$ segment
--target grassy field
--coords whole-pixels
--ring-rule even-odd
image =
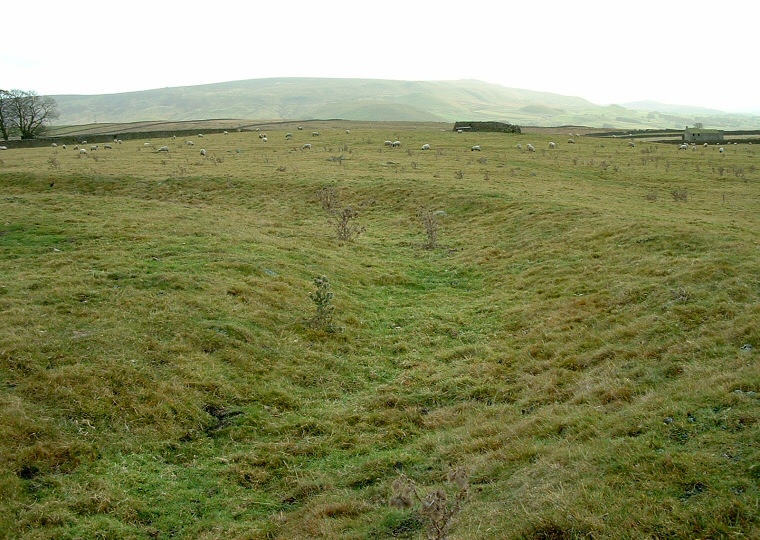
[[[253,132],[174,140],[130,141],[81,155],[70,147],[7,150],[0,159],[0,539],[421,539],[755,539],[760,537],[760,175],[756,145],[735,145],[680,151],[674,146],[580,137],[571,145],[565,135],[452,133],[449,129],[408,124],[373,126],[329,122],[300,131],[268,131],[266,143]],[[333,296],[316,297],[318,276],[326,276]],[[400,140],[402,148],[386,148],[384,140]]]

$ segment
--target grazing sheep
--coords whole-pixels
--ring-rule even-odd
[[[685,143],[678,146],[678,150],[688,150],[689,147],[687,143],[686,145]]]
[[[703,147],[706,147],[704,148],[708,147],[708,143],[706,141],[703,145]]]
[[[570,140],[569,138],[567,142],[570,144],[575,144],[575,140],[571,138]]]
[[[83,148],[82,148],[80,149],[79,150],[79,154],[82,155],[87,155],[87,150]]]
[[[549,144],[549,148],[551,149],[555,149],[556,145],[554,142],[550,142]]]
[[[287,140],[291,140],[293,136],[292,133],[286,133],[285,138]]]
[[[153,145],[149,142],[145,142],[143,145],[143,147],[150,147]]]
[[[198,136],[198,138],[202,138],[205,136],[201,133],[199,133]]]
[[[261,139],[262,139],[267,137],[266,133],[261,133],[257,136]]]
[[[63,143],[62,147],[65,151],[66,148],[66,145],[64,144]]]
[[[392,148],[400,148],[401,146],[401,142],[397,140],[397,141],[392,142]]]
[[[79,144],[85,145],[88,143],[86,142],[88,141],[84,140]]]
[[[387,140],[385,142],[384,140],[384,145],[387,146],[392,146],[393,142],[394,141]]]
[[[422,150],[430,150],[430,144],[425,144],[423,145],[422,146]]]
[[[9,149],[5,146],[0,146],[0,150],[6,150]]]
[[[57,143],[52,143],[51,147],[52,146],[54,148],[58,146]]]
[[[169,152],[169,147],[167,146],[160,146],[162,147],[158,148],[158,152]]]
[[[228,131],[226,130],[222,132],[224,133],[222,134],[227,135],[228,133]]]
[[[475,145],[471,147],[471,151],[481,151],[481,147],[479,145]]]
[[[104,144],[104,149],[112,149],[112,145],[110,144]]]
[[[527,144],[526,148],[528,152],[535,152],[535,147],[531,144]]]
[[[316,131],[315,131],[311,134],[313,137],[320,136],[320,133]]]
[[[298,126],[297,128],[298,130],[302,130],[304,129],[303,126]]]
[[[516,146],[518,150],[522,150],[522,145],[518,143],[517,146]]]
[[[457,129],[457,133],[461,133],[459,134],[463,133],[463,130],[462,129]]]
[[[75,145],[74,148],[74,150],[79,150],[79,146],[77,145]]]
[[[629,141],[628,143],[628,147],[632,147],[631,148],[635,147],[635,143],[633,141]]]
[[[201,149],[200,151],[200,155],[205,157],[207,153],[205,149]]]
[[[346,134],[350,134],[350,130],[348,129],[345,130]]]
[[[719,153],[724,153],[724,148],[722,147],[720,148],[719,149]]]
[[[268,138],[266,136],[262,138],[262,142],[268,142]]]
[[[91,145],[91,148],[90,146],[91,151],[94,151],[98,149],[99,148],[98,145]]]
[[[172,140],[176,140],[176,135],[173,135],[172,138]]]
[[[308,143],[307,143],[302,146],[302,150],[311,149],[312,145]]]
[[[186,143],[187,146],[193,146],[194,144],[194,142],[190,140],[187,140]]]

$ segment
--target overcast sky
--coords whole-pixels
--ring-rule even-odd
[[[415,0],[351,1],[323,0],[176,1],[134,2],[111,0],[79,3],[43,0],[31,3],[18,1],[3,2],[2,49],[0,53],[0,88],[33,90],[43,95],[117,93],[159,88],[273,77],[323,77],[422,80],[476,79],[506,86],[582,97],[598,105],[647,100],[741,112],[760,112],[760,99],[757,45],[760,28],[760,2],[753,0],[718,2],[659,0],[618,1],[554,0],[419,2]]]

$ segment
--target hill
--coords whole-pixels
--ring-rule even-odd
[[[259,120],[297,120],[337,118],[366,121],[423,121],[490,120],[537,126],[579,125],[593,127],[632,129],[641,128],[678,128],[699,122],[714,128],[751,129],[760,125],[760,118],[709,111],[675,113],[611,106],[599,106],[579,97],[505,87],[473,80],[447,81],[402,81],[357,79],[294,78],[270,78],[102,95],[55,95],[61,114],[56,125],[75,125],[97,123],[125,123],[151,120],[180,121],[216,118]]]

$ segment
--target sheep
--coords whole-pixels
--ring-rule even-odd
[[[346,129],[345,132],[346,134],[350,134],[350,130],[348,129]]]
[[[424,144],[421,149],[424,150],[430,150],[430,144]]]
[[[303,126],[298,126],[297,128],[298,130],[302,130],[304,129]]]
[[[228,135],[228,131],[226,130],[224,131],[223,132],[224,135]]]
[[[292,133],[286,133],[285,138],[287,140],[291,140],[293,136]]]
[[[535,147],[531,144],[527,144],[526,148],[528,152],[535,152]]]
[[[572,139],[568,139],[568,144],[575,144],[575,140],[571,138]]]
[[[0,146],[0,150],[6,150],[9,149],[5,146]]]
[[[262,138],[262,142],[268,142],[268,138],[266,136]]]
[[[633,141],[629,141],[628,143],[628,147],[633,148],[635,147],[635,143]]]
[[[172,140],[176,140],[176,135],[173,135],[172,138]]]
[[[79,151],[80,156],[83,155],[87,156],[87,150],[83,148],[82,147]]]
[[[397,141],[392,142],[392,148],[400,148],[401,146],[401,142],[397,140]]]
[[[190,140],[187,140],[186,143],[187,146],[193,146],[194,144],[194,142]]]
[[[320,132],[316,131],[315,131],[311,134],[313,137],[320,136]]]
[[[302,146],[302,150],[307,150],[312,148],[312,145],[308,143],[307,143]]]
[[[688,150],[689,147],[688,144],[685,143],[678,146],[678,150]]]
[[[549,142],[549,148],[551,149],[555,149],[556,145],[554,142]]]
[[[79,144],[85,145],[88,143],[86,142],[88,141],[84,140]]]
[[[724,148],[722,147],[720,148],[719,149],[719,153],[724,153]]]
[[[205,136],[201,133],[200,132],[197,136],[199,137],[197,138],[202,138]]]
[[[74,148],[74,150],[79,150],[79,146],[77,145],[75,145]]]
[[[57,143],[53,143],[50,145],[54,148],[56,148],[58,146]]]
[[[90,146],[91,151],[94,151],[98,149],[99,148],[98,145],[91,145],[91,148]]]
[[[162,147],[158,148],[158,152],[169,152],[169,147],[167,146],[160,146]]]
[[[706,147],[704,148],[708,147],[708,143],[706,141],[704,144],[703,142],[703,147]]]
[[[481,151],[481,147],[479,145],[475,145],[471,147],[471,151]]]
[[[522,144],[518,143],[516,147],[517,147],[518,150],[522,150]]]
[[[152,145],[153,144],[149,142],[145,142],[143,145],[143,147],[151,147]]]
[[[200,151],[200,155],[205,157],[207,153],[208,152],[204,149],[201,149]]]
[[[112,145],[110,144],[104,144],[104,149],[112,149]]]
[[[267,137],[266,133],[262,133],[264,132],[260,133],[259,133],[258,137],[261,139],[265,138],[266,137]]]
[[[62,150],[63,148],[65,151],[66,147],[66,144],[63,144],[62,146]]]
[[[385,140],[387,141],[384,141],[384,145],[387,146],[392,146],[393,142],[389,140]]]

